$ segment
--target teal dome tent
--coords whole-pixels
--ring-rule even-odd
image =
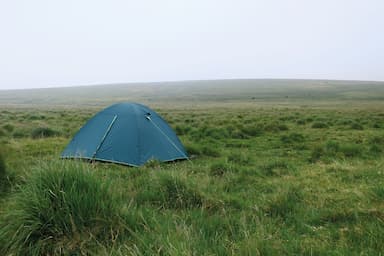
[[[142,165],[151,159],[156,159],[160,161],[170,161],[182,159],[188,159],[185,149],[176,135],[169,125],[154,111],[143,105],[135,103],[118,103],[107,108],[98,113],[87,122],[77,133],[62,153],[62,158],[77,158],[118,163],[133,166],[138,166]]]

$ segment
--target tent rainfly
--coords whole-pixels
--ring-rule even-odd
[[[188,159],[186,151],[177,136],[168,124],[154,111],[143,105],[135,103],[118,103],[107,108],[98,113],[89,120],[77,133],[62,153],[61,158],[75,158],[104,161],[122,164],[132,166],[138,166],[142,165],[151,159],[156,159],[160,161],[172,161],[182,159]]]

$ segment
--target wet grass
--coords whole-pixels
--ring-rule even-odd
[[[339,109],[300,107],[268,107],[255,105],[246,107],[166,108],[156,109],[173,127],[191,156],[191,161],[163,163],[153,160],[142,167],[132,168],[113,164],[61,161],[57,157],[73,135],[96,110],[22,110],[9,108],[0,112],[0,140],[2,144],[0,163],[0,178],[8,187],[0,193],[0,252],[4,255],[160,255],[379,255],[383,252],[384,216],[384,111],[374,107]]]
[[[51,161],[47,163],[40,163],[37,170],[32,169],[26,178],[27,182],[22,186],[10,198],[7,207],[1,218],[0,235],[1,252],[4,256],[10,252],[20,255],[28,254],[39,255],[82,254],[89,253],[93,247],[98,244],[111,245],[125,228],[125,224],[122,219],[122,210],[119,198],[112,193],[106,183],[91,173],[87,166],[76,163],[68,163]]]

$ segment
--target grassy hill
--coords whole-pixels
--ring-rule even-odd
[[[381,255],[384,250],[384,110],[384,84],[379,82],[299,80],[228,80],[143,84],[136,84],[11,91],[0,91],[0,255]],[[82,125],[99,110],[112,103],[125,100],[141,102],[155,108],[174,129],[185,146],[192,160],[167,163],[152,161],[141,167],[135,168],[99,162],[92,163],[59,159],[60,153]]]
[[[336,104],[341,101],[375,101],[379,102],[384,100],[384,82],[350,81],[304,80],[282,80],[262,79],[244,80],[224,80],[169,82],[134,84],[117,84],[61,88],[0,91],[0,106],[44,106],[70,107],[85,106],[103,106],[122,101],[135,101],[150,105],[166,107],[175,105],[179,106],[194,107],[204,104],[211,105],[215,103],[235,103],[282,104],[320,104],[325,101]]]

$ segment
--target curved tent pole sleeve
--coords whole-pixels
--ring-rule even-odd
[[[116,114],[108,127],[101,140],[94,153],[93,152],[92,158],[96,158],[95,157],[98,151],[102,145],[110,131],[117,118],[117,116]]]
[[[190,161],[189,157],[181,150],[177,147],[175,143],[164,133],[158,125],[153,122],[149,115],[147,115],[146,118],[148,120],[164,135],[167,139],[180,153],[185,156],[187,160]]]

